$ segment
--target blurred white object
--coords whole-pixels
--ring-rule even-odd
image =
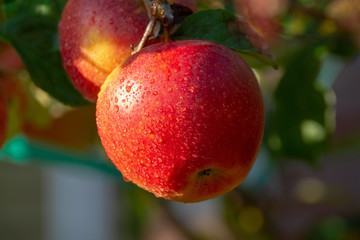
[[[44,239],[49,240],[77,240],[81,239],[92,240],[116,240],[116,210],[117,206],[115,197],[116,191],[114,182],[108,177],[102,175],[95,171],[86,170],[72,166],[70,167],[53,167],[44,169],[44,223]]]

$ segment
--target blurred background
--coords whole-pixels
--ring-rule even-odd
[[[18,38],[4,34],[9,19],[16,19],[16,13],[29,9],[37,14],[46,16],[55,2],[62,7],[66,1],[20,1],[10,0],[1,2],[2,9],[0,35],[4,39],[0,44],[0,66],[1,88],[6,90],[9,107],[9,123],[6,141],[0,153],[0,239],[25,240],[113,240],[122,239],[167,240],[206,239],[285,240],[315,239],[320,240],[360,240],[360,111],[360,0],[236,0],[230,1],[198,0],[199,9],[224,8],[240,17],[240,28],[247,33],[250,42],[268,56],[274,56],[279,65],[278,69],[248,59],[260,82],[266,107],[266,124],[263,144],[252,171],[241,185],[229,193],[215,199],[195,204],[182,204],[159,199],[129,183],[125,182],[106,157],[98,138],[95,121],[95,106],[69,107],[58,101],[36,86],[17,52],[21,53]],[[55,25],[59,17],[59,12],[51,16]]]

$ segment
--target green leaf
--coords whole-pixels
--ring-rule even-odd
[[[16,50],[22,59],[30,75],[33,82],[39,87],[64,104],[76,106],[89,104],[73,86],[62,66],[62,62],[59,49],[57,30],[57,25],[63,5],[62,1],[38,1],[40,0],[24,1],[19,1],[7,1],[2,7],[8,20],[0,26],[0,37],[9,42]]]
[[[286,71],[277,88],[274,94],[275,108],[270,118],[268,131],[266,139],[269,147],[275,154],[284,157],[303,159],[309,162],[314,163],[321,154],[328,148],[330,141],[330,135],[333,130],[334,116],[334,102],[330,100],[333,93],[331,89],[320,88],[318,79],[321,67],[321,60],[317,53],[318,44],[310,44],[299,51],[285,66]]]
[[[23,16],[11,19],[4,24],[0,26],[0,36],[11,43],[21,57],[35,84],[55,98],[68,105],[83,105],[87,103],[79,92],[74,88],[62,67],[62,61],[58,50],[56,22],[49,19],[48,17],[36,15]]]
[[[232,49],[241,55],[246,55],[254,58],[275,68],[278,67],[277,63],[272,59],[260,53],[257,49],[253,47],[247,39],[245,34],[240,32],[235,21],[236,17],[229,11],[221,9],[217,9],[215,10],[206,10],[195,13],[186,18],[181,24],[175,33],[173,37],[178,40],[185,39],[200,39],[207,40],[221,44],[222,44]]]

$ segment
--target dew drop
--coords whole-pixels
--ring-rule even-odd
[[[170,86],[168,89],[169,94],[170,93],[174,91],[173,90]]]
[[[158,95],[158,93],[159,92],[155,91],[154,90],[153,95],[157,96],[155,95]]]
[[[130,85],[126,85],[126,92],[130,93],[131,90],[134,84],[134,83]]]
[[[105,103],[105,107],[108,111],[110,108],[110,103],[111,102],[107,101]]]
[[[187,159],[186,157],[182,156],[180,156],[180,159],[184,161],[188,160]]]
[[[192,154],[193,159],[194,158],[198,158],[198,155],[196,154]]]
[[[119,112],[119,107],[120,106],[116,105],[115,104],[114,109],[116,113]]]

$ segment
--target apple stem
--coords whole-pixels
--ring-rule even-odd
[[[160,31],[158,27],[154,32],[155,26],[162,26],[164,31],[165,37],[166,42],[170,41],[170,29],[173,24],[174,20],[174,16],[173,11],[168,1],[169,0],[142,0],[144,6],[150,20],[140,42],[133,50],[132,54],[134,54],[141,50],[145,45],[152,32],[157,38]]]
[[[132,54],[134,54],[141,50],[145,45],[148,39],[153,31],[154,27],[156,22],[155,19],[151,19],[146,29],[140,42],[133,50]]]

